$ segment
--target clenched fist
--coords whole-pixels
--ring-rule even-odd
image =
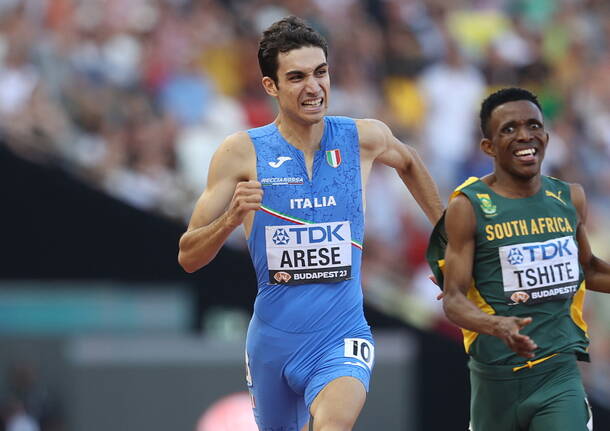
[[[262,184],[257,181],[252,180],[248,181],[238,182],[227,212],[228,221],[231,226],[237,227],[242,223],[249,211],[255,211],[261,208],[263,193]]]

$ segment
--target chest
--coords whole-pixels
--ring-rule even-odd
[[[542,193],[534,199],[510,199],[487,193],[476,193],[471,195],[471,200],[477,215],[477,246],[486,249],[492,249],[512,244],[542,241],[565,236],[574,236],[577,228],[577,218],[575,209],[569,200],[555,198]]]
[[[284,155],[271,154],[268,160],[258,160],[258,174],[259,180],[263,186],[263,204],[298,218],[312,222],[322,219],[327,219],[328,215],[332,214],[336,217],[344,214],[360,194],[360,178],[357,160],[337,149],[329,151],[321,150],[314,153],[308,167],[308,161],[302,153],[289,151]]]

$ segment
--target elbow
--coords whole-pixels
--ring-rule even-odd
[[[215,255],[210,257],[201,256],[197,256],[192,253],[188,253],[183,250],[180,250],[178,256],[178,262],[185,272],[189,273],[193,273],[205,266],[215,257]]]
[[[192,273],[200,269],[210,263],[215,257],[219,250],[213,251],[208,249],[195,246],[184,234],[179,243],[178,264],[188,273]]]
[[[443,304],[442,302],[443,310],[445,315],[451,322],[456,323],[456,316],[454,304],[455,296],[452,294],[448,294],[445,289],[445,294],[443,298]]]
[[[179,245],[178,262],[184,271],[188,273],[193,273],[199,268],[195,266],[195,262],[193,261],[192,254],[188,254],[188,244],[185,238],[186,234],[180,238]]]
[[[180,251],[178,255],[178,262],[185,272],[190,273],[194,273],[204,265],[198,264],[191,258],[187,254],[182,251]]]
[[[179,252],[178,257],[178,262],[184,271],[188,273],[192,273],[196,271],[196,269],[189,261],[184,255],[182,252]]]

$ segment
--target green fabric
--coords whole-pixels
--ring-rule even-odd
[[[445,214],[444,212],[435,226],[431,234],[426,252],[426,259],[442,291],[443,287],[443,283],[444,279],[443,274],[439,266],[439,260],[443,260],[447,243],[447,235],[445,229]]]
[[[503,372],[493,373],[494,366],[479,367],[471,365],[470,379],[472,391],[471,404],[471,431],[543,431],[556,430],[587,431],[591,416],[575,357],[571,355],[559,355],[533,367],[513,372],[508,370],[512,375],[508,376]]]
[[[458,190],[468,198],[473,206],[477,224],[473,276],[476,288],[485,302],[500,316],[532,317],[533,321],[520,332],[531,336],[539,347],[535,353],[537,359],[558,352],[574,352],[587,361],[588,339],[584,331],[576,325],[571,316],[571,308],[575,292],[585,278],[577,258],[576,231],[578,221],[576,209],[571,201],[569,184],[554,178],[543,176],[541,190],[533,196],[519,199],[507,198],[497,194],[485,183],[478,180]],[[487,335],[478,335],[468,353],[480,362],[488,364],[519,364],[523,359],[510,350],[499,338]],[[443,259],[446,242],[443,217],[432,232],[426,258],[439,282],[443,277],[438,265],[439,259]]]

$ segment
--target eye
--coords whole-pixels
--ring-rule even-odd
[[[514,132],[515,131],[515,127],[513,126],[507,126],[502,129],[501,130],[502,133],[506,134],[510,134]]]
[[[537,130],[542,128],[542,126],[540,124],[536,123],[532,123],[530,126],[531,129]]]
[[[327,74],[327,69],[318,69],[320,70],[316,71],[316,75],[319,76],[323,76]]]

